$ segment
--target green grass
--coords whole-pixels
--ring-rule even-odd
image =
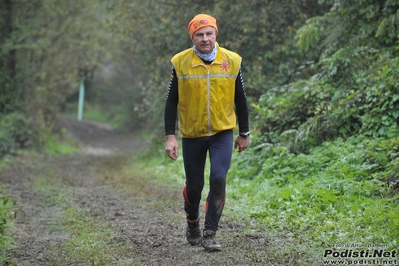
[[[285,148],[272,148],[269,157],[265,157],[262,163],[258,165],[251,165],[251,160],[241,160],[238,165],[232,167],[228,187],[236,212],[259,221],[267,228],[271,228],[279,231],[286,230],[292,232],[298,241],[305,241],[312,244],[314,250],[308,249],[309,254],[313,252],[317,255],[325,248],[331,248],[337,244],[349,244],[356,243],[365,246],[371,244],[384,244],[389,249],[397,248],[399,236],[399,214],[398,197],[393,187],[379,179],[392,176],[392,172],[399,163],[399,159],[396,154],[391,154],[391,158],[387,160],[386,155],[395,147],[399,147],[399,141],[394,139],[389,140],[379,139],[366,140],[354,138],[345,142],[341,140],[326,143],[313,149],[309,155],[300,154],[296,155],[289,153]],[[242,166],[247,163],[247,167]],[[252,168],[257,168],[255,172]]]
[[[366,246],[372,244],[386,245],[388,250],[397,248],[399,236],[399,196],[392,185],[383,180],[395,176],[399,162],[399,156],[394,151],[399,148],[399,139],[371,139],[353,138],[346,141],[340,140],[325,143],[315,148],[308,154],[293,154],[283,147],[271,147],[265,156],[253,146],[251,151],[242,154],[234,153],[232,164],[228,177],[227,192],[227,202],[223,219],[239,221],[249,226],[263,227],[265,236],[278,242],[278,235],[290,234],[291,238],[272,250],[276,254],[282,250],[289,253],[293,250],[300,251],[300,257],[312,261],[320,259],[323,251],[338,244],[357,244]],[[181,157],[175,162],[166,159],[159,163],[155,170],[160,182],[168,183],[172,186],[182,186],[184,181],[183,161]],[[306,242],[306,248],[302,247]]]
[[[7,255],[1,251],[3,251],[14,247],[14,243],[12,238],[10,234],[10,230],[12,230],[13,226],[13,222],[12,222],[14,215],[12,207],[16,204],[16,201],[10,198],[3,196],[4,190],[0,185],[0,264],[3,265],[8,261]]]
[[[72,235],[70,240],[57,248],[63,251],[65,258],[59,258],[53,257],[50,262],[53,265],[61,265],[65,260],[81,265],[112,265],[116,263],[119,265],[139,265],[132,259],[127,259],[125,254],[130,254],[131,250],[122,242],[118,244],[111,240],[115,237],[114,232],[118,232],[117,228],[114,228],[109,224],[97,219],[85,210],[75,206],[71,206],[63,211],[63,212],[58,218],[58,230]]]
[[[54,136],[49,136],[43,144],[43,151],[47,154],[53,154],[51,155],[60,154],[71,154],[79,151],[80,149],[77,144],[72,141],[64,137],[66,132],[64,128],[62,131],[63,139],[61,139],[61,140]]]
[[[10,260],[5,252],[5,251],[11,249],[15,247],[15,242],[12,236],[12,231],[15,227],[14,220],[15,214],[15,210],[14,208],[17,203],[17,200],[10,196],[6,196],[7,192],[5,188],[0,184],[0,265],[7,265],[6,263]],[[19,151],[18,154],[19,157],[16,157],[9,155],[4,156],[0,161],[0,179],[5,170],[12,164],[18,164],[19,160],[23,160],[24,157],[29,157],[31,153],[30,151]]]
[[[126,114],[120,110],[122,106],[111,106],[109,110],[103,110],[97,105],[89,102],[85,102],[82,117],[83,120],[87,119],[96,121],[109,124],[110,125],[119,128],[123,125],[123,121],[126,121]],[[78,118],[78,103],[69,103],[66,107],[62,115],[72,118]]]
[[[35,219],[45,219],[46,225],[55,237],[57,236],[68,235],[68,241],[58,246],[50,247],[53,256],[49,257],[48,265],[62,265],[66,262],[78,265],[140,265],[131,258],[132,248],[122,241],[118,243],[113,240],[115,233],[120,230],[114,225],[103,221],[97,214],[102,209],[92,209],[82,208],[74,204],[74,195],[70,193],[68,178],[56,166],[50,163],[47,165],[41,165],[41,173],[30,176],[30,178],[33,182],[32,190],[43,196],[45,207],[50,214],[44,218],[41,214]],[[102,169],[112,172],[113,162],[105,162]],[[62,252],[63,256],[56,256]],[[120,164],[115,167],[119,168]]]

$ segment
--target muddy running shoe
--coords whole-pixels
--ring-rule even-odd
[[[196,221],[187,221],[186,236],[187,241],[193,246],[195,245],[199,245],[201,242],[201,233],[199,225],[199,220],[194,220]]]
[[[205,251],[209,252],[220,251],[222,250],[220,245],[216,240],[216,232],[211,230],[204,230],[203,232],[203,236],[201,240],[201,244],[205,249]]]

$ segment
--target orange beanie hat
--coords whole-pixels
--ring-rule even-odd
[[[201,28],[209,26],[214,27],[216,31],[216,35],[218,33],[218,29],[216,23],[216,19],[213,17],[206,14],[198,14],[192,19],[188,25],[188,30],[190,34],[191,39],[192,38],[194,33]]]

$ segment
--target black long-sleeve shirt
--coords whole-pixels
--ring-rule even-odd
[[[175,133],[177,113],[178,97],[178,82],[176,72],[174,68],[172,68],[172,73],[171,79],[169,84],[169,88],[166,100],[164,116],[165,128],[165,135],[174,135]],[[235,84],[235,97],[234,97],[236,113],[238,121],[239,131],[242,132],[248,132],[249,128],[248,115],[249,115],[246,97],[245,89],[242,76],[241,70],[240,68],[239,73],[236,79]]]

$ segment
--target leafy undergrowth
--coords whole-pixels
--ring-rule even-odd
[[[389,249],[397,248],[399,236],[398,175],[397,171],[399,163],[399,139],[364,139],[359,137],[343,141],[326,142],[312,150],[309,155],[300,154],[296,155],[290,153],[283,147],[271,147],[267,150],[268,156],[263,156],[264,160],[256,163],[244,158],[232,169],[229,181],[230,193],[238,213],[245,213],[250,217],[258,219],[265,227],[279,230],[286,229],[293,233],[299,241],[304,241],[321,250],[341,244],[358,244],[364,246],[375,244],[383,245]]]
[[[295,155],[287,151],[285,147],[269,146],[253,146],[244,154],[235,153],[228,178],[226,207],[222,219],[230,219],[264,228],[265,237],[276,244],[268,246],[273,256],[296,253],[299,258],[314,261],[322,259],[324,250],[356,244],[358,248],[377,245],[391,251],[398,247],[399,231],[399,196],[398,191],[399,139],[362,138],[358,137],[343,141],[326,142],[320,146],[313,149],[308,155],[302,154]],[[184,174],[181,156],[176,164],[168,161],[157,167],[158,177],[166,182],[183,186]]]
[[[12,207],[16,204],[15,200],[9,197],[4,196],[3,188],[1,186],[0,189],[0,250],[5,250],[13,247],[12,237],[8,234],[8,229],[9,231],[12,227],[12,221],[14,214],[12,210]],[[0,264],[3,265],[3,264],[7,259],[6,255],[1,252],[0,253]]]

